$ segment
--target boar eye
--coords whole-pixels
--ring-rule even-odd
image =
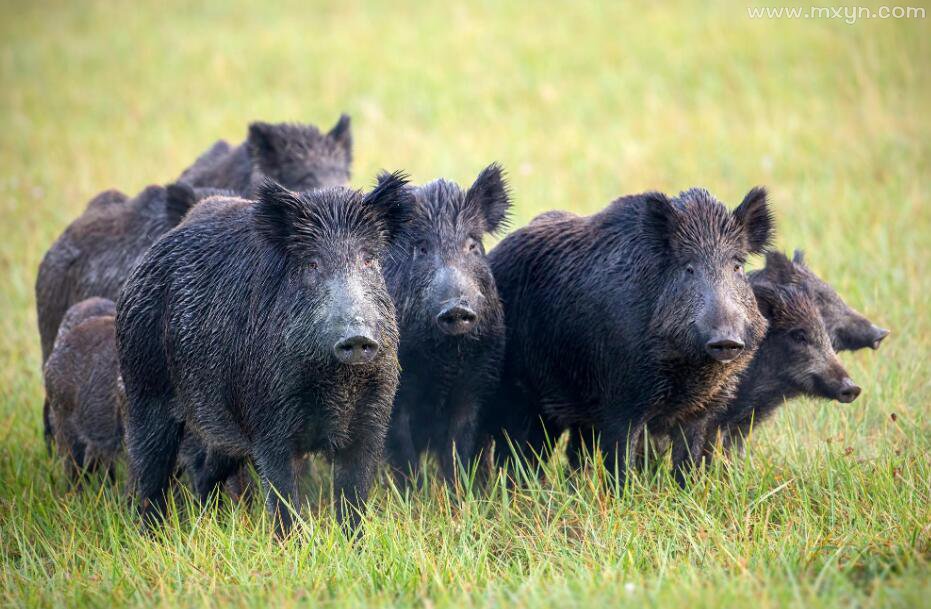
[[[428,252],[427,243],[424,241],[419,241],[415,246],[415,253],[418,253],[425,256]]]
[[[686,273],[690,275],[694,275],[695,271],[694,267],[690,264],[686,266]]]
[[[319,269],[320,265],[319,260],[315,258],[311,259],[308,263],[308,268],[313,271],[317,271]]]
[[[374,266],[375,260],[374,256],[369,254],[365,254],[362,259],[362,263],[364,268],[370,268]]]
[[[793,340],[797,343],[802,344],[807,344],[808,340],[806,332],[802,329],[797,329],[792,331],[790,335]]]
[[[479,253],[480,249],[480,245],[479,241],[474,238],[469,238],[467,242],[467,248],[468,252],[473,253]]]

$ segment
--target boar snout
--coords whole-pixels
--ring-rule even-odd
[[[349,365],[355,365],[369,363],[376,357],[380,347],[377,341],[364,331],[353,331],[348,333],[349,335],[339,340],[333,347],[334,354],[341,363]]]
[[[443,308],[436,319],[441,330],[448,335],[459,335],[467,333],[474,325],[477,320],[477,316],[474,310],[466,304],[462,303],[457,303]]]
[[[705,343],[705,351],[714,359],[720,362],[729,362],[738,357],[745,347],[745,343],[738,338],[730,336],[717,336]]]
[[[474,280],[461,270],[453,266],[446,266],[438,270],[434,278],[433,297],[439,312],[435,318],[437,324],[441,331],[447,335],[456,336],[469,332],[476,324],[479,316],[476,307],[482,296]]]
[[[850,403],[856,400],[861,392],[861,388],[852,381],[849,377],[842,378],[842,380],[836,394],[835,399],[842,403]]]
[[[891,332],[874,324],[858,313],[853,310],[834,331],[832,341],[836,350],[857,350],[869,347],[877,350],[883,341]]]
[[[816,386],[816,392],[824,397],[843,403],[850,403],[857,399],[861,392],[861,388],[855,384],[837,359],[833,357],[833,362],[829,362],[825,371],[815,376]]]
[[[875,350],[879,348],[881,342],[890,334],[890,330],[879,327],[874,324],[871,328],[873,339],[871,343],[871,348]]]

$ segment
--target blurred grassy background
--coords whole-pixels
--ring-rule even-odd
[[[283,603],[489,605],[510,601],[524,606],[663,603],[704,605],[928,604],[930,393],[928,377],[931,234],[930,20],[751,20],[743,3],[428,3],[403,0],[368,2],[29,2],[2,0],[0,4],[0,265],[5,279],[0,295],[0,593],[8,603],[35,605],[124,602],[142,604]],[[96,192],[113,186],[133,195],[146,184],[168,182],[217,138],[240,141],[250,119],[309,121],[327,129],[343,110],[352,115],[356,150],[353,184],[366,187],[380,168],[407,170],[417,182],[444,176],[467,183],[493,159],[508,168],[516,202],[515,227],[548,208],[594,212],[618,195],[656,188],[672,193],[699,184],[734,205],[753,184],[769,186],[779,222],[779,247],[807,249],[810,264],[858,309],[894,332],[881,351],[843,356],[865,394],[851,406],[801,401],[784,410],[758,437],[750,458],[728,472],[717,470],[692,494],[646,481],[640,491],[619,499],[595,481],[578,489],[562,482],[451,507],[439,489],[408,500],[380,492],[364,547],[352,549],[321,520],[303,544],[269,545],[259,508],[232,519],[181,525],[162,546],[139,537],[117,493],[78,497],[67,491],[57,466],[43,454],[40,432],[41,381],[33,296],[35,271],[46,248]]]

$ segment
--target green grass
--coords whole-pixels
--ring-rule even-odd
[[[444,8],[411,1],[279,5],[220,2],[121,3],[2,0],[0,4],[0,277],[0,603],[25,606],[198,605],[289,606],[667,606],[712,607],[931,606],[931,388],[928,381],[931,233],[930,21],[749,20],[743,3],[605,6],[600,3],[481,3]],[[594,212],[619,194],[703,185],[733,205],[755,183],[769,185],[779,224],[779,247],[806,247],[811,264],[857,308],[894,331],[881,351],[842,355],[865,394],[851,406],[798,400],[761,430],[746,458],[716,468],[683,493],[662,468],[634,478],[624,494],[593,473],[569,479],[556,463],[545,482],[452,496],[435,487],[405,498],[381,483],[371,504],[365,537],[352,546],[334,526],[324,501],[313,500],[298,538],[275,544],[260,506],[200,511],[188,506],[156,541],[142,535],[120,489],[78,494],[68,489],[61,466],[45,455],[40,435],[41,378],[33,296],[34,273],[46,248],[95,192],[114,186],[132,194],[148,183],[169,181],[216,138],[241,139],[249,119],[314,121],[328,127],[342,111],[351,112],[357,150],[353,184],[369,185],[378,169],[407,169],[418,182],[444,176],[467,183],[492,159],[509,169],[516,202],[515,226],[550,208]],[[325,470],[309,484],[312,496],[327,495]]]

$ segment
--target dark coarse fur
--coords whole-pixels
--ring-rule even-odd
[[[352,137],[349,117],[344,114],[329,132],[323,133],[314,125],[285,123],[275,124],[256,122],[250,124],[246,141],[234,148],[224,141],[217,142],[180,175],[179,180],[195,186],[223,188],[251,197],[266,177],[289,189],[299,191],[344,185],[349,181],[352,158]]]
[[[484,170],[466,193],[457,184],[441,179],[411,190],[415,198],[413,217],[405,240],[397,242],[385,267],[386,279],[396,307],[401,338],[399,355],[402,373],[387,443],[388,458],[399,475],[413,473],[422,453],[429,451],[438,457],[443,477],[449,482],[455,474],[456,454],[463,463],[471,459],[479,407],[486,395],[495,391],[504,347],[504,318],[495,283],[482,244],[483,235],[502,230],[511,204],[502,170],[495,163]]]
[[[396,313],[378,264],[407,219],[411,199],[397,175],[366,195],[340,187],[299,194],[269,183],[260,188],[257,201],[215,198],[205,202],[182,224],[157,242],[134,270],[120,297],[116,330],[127,396],[126,443],[141,510],[146,522],[164,512],[166,490],[184,434],[194,434],[210,451],[196,490],[204,498],[249,458],[257,467],[279,535],[290,529],[291,516],[283,501],[294,502],[293,459],[312,451],[322,451],[336,462],[335,484],[341,521],[354,525],[381,457],[398,377]]]
[[[823,318],[834,347],[837,351],[858,350],[867,347],[877,349],[882,341],[888,336],[889,331],[874,324],[860,313],[846,304],[833,287],[822,280],[805,264],[803,253],[797,249],[792,260],[780,252],[772,252],[767,255],[765,268],[750,274],[754,277],[764,279],[774,284],[804,286],[811,292]]]
[[[55,431],[55,443],[69,473],[74,480],[82,471],[101,468],[112,475],[114,462],[122,445],[122,429],[117,408],[123,396],[117,379],[119,375],[114,330],[115,306],[112,301],[100,298],[92,298],[80,302],[69,308],[62,322],[52,350],[44,366],[44,378],[47,391],[50,418]]]
[[[851,403],[859,395],[860,389],[851,380],[837,357],[814,297],[806,287],[774,285],[765,280],[762,275],[755,275],[751,280],[760,309],[769,322],[767,333],[752,361],[742,375],[735,397],[724,410],[713,418],[706,453],[710,456],[717,431],[721,433],[724,450],[739,449],[752,428],[771,416],[785,401],[802,395]]]
[[[123,283],[138,260],[157,238],[178,224],[187,210],[199,200],[223,192],[213,189],[193,189],[180,183],[166,187],[149,186],[133,199],[113,190],[103,192],[90,201],[82,215],[72,222],[46,253],[39,267],[35,291],[43,363],[49,357],[63,314],[75,303],[96,296],[116,301]],[[43,408],[46,441],[50,440],[52,434],[47,405]]]
[[[621,198],[591,217],[550,213],[504,239],[488,256],[505,310],[507,337],[500,392],[485,407],[482,426],[507,453],[508,440],[521,450],[538,454],[566,428],[577,438],[599,435],[608,464],[626,472],[626,446],[634,455],[645,425],[651,433],[671,435],[679,471],[702,449],[706,417],[730,398],[738,378],[763,336],[767,324],[758,311],[742,265],[748,254],[762,252],[771,238],[772,222],[763,189],[753,189],[732,214],[704,190],[692,189],[672,200],[657,192]],[[717,361],[710,352],[721,336],[744,342],[744,349],[727,361]]]

